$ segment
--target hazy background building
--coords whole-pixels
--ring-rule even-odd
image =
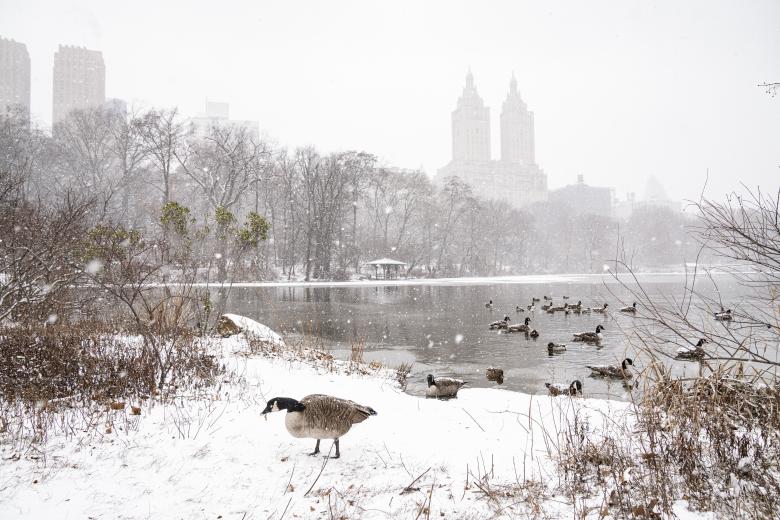
[[[612,188],[591,186],[585,183],[583,175],[577,175],[577,183],[551,191],[549,195],[550,202],[568,206],[574,214],[587,214],[600,215],[609,217],[612,213]]]
[[[650,176],[647,180],[644,193],[642,198],[638,200],[635,192],[629,192],[626,196],[625,200],[614,201],[613,214],[616,218],[623,220],[629,219],[635,211],[647,208],[665,208],[675,213],[682,212],[682,202],[669,197],[665,188],[661,182],[654,176]]]
[[[212,127],[221,127],[225,128],[230,127],[245,128],[255,142],[259,142],[259,122],[247,120],[234,120],[230,119],[229,103],[225,102],[217,102],[205,100],[205,112],[194,117],[190,120],[194,127],[195,134],[203,138],[208,135]]]
[[[490,112],[477,91],[471,71],[466,75],[466,83],[456,108],[452,113],[452,161],[437,172],[436,182],[455,176],[471,185],[475,194],[481,197],[503,199],[517,208],[547,199],[547,177],[535,162],[533,113],[528,110],[518,91],[516,78],[512,77],[508,94],[503,104],[501,116],[501,160],[491,160]]]
[[[105,103],[105,68],[102,53],[82,47],[60,45],[54,56],[53,79],[53,103],[52,120],[53,124],[59,122],[73,110],[101,106]]]
[[[31,74],[31,64],[26,45],[0,36],[0,113],[6,113],[12,106],[19,105],[24,106],[28,117],[30,112]]]

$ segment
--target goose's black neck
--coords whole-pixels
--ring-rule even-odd
[[[289,412],[299,412],[304,410],[305,406],[297,400],[291,398],[281,397],[277,397],[276,400],[276,407],[280,410],[286,410]]]

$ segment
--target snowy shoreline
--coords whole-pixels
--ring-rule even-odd
[[[248,288],[281,287],[360,287],[395,286],[444,285],[448,286],[467,285],[524,284],[532,285],[554,283],[585,283],[599,280],[609,284],[613,283],[628,282],[634,279],[634,275],[639,279],[651,277],[661,277],[665,276],[678,277],[690,276],[691,272],[676,271],[672,272],[650,272],[630,274],[626,273],[620,274],[618,280],[610,273],[581,273],[484,277],[419,278],[383,280],[316,281],[304,281],[300,280],[286,281],[228,282],[197,282],[185,285],[196,287],[213,288]],[[146,284],[150,287],[174,287],[184,285],[176,282]],[[713,269],[710,274],[720,276],[732,276],[732,273]]]
[[[420,398],[404,393],[388,369],[366,369],[347,362],[309,363],[288,355],[252,356],[245,332],[231,337],[212,339],[212,349],[227,369],[223,380],[206,392],[179,395],[171,401],[144,406],[141,416],[126,422],[129,411],[115,411],[110,421],[117,426],[110,433],[70,431],[70,435],[54,434],[41,446],[23,453],[9,453],[8,445],[2,445],[3,471],[0,480],[0,518],[221,518],[228,519],[293,518],[414,518],[425,507],[432,518],[511,518],[540,512],[552,518],[573,516],[572,503],[558,492],[560,481],[555,459],[561,435],[575,418],[596,434],[632,425],[631,405],[624,402],[563,397],[538,396],[496,389],[463,389],[455,400],[444,401]],[[341,439],[341,460],[307,456],[315,441],[290,437],[284,426],[284,413],[274,413],[264,422],[260,412],[268,399],[279,396],[299,398],[312,393],[335,395],[373,407],[379,414],[356,426]],[[498,501],[484,497],[485,486],[506,491]],[[331,448],[331,441],[322,441],[324,454]],[[260,336],[268,336],[267,327],[261,326]],[[594,506],[600,506],[602,498],[594,497]]]

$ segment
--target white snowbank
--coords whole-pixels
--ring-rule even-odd
[[[243,333],[250,339],[256,339],[270,343],[281,348],[285,348],[285,343],[280,335],[267,326],[244,316],[233,314],[223,314],[222,316],[227,318],[240,328]]]
[[[122,430],[126,412],[118,412],[112,433],[99,438],[54,436],[45,447],[46,456],[33,460],[27,452],[18,460],[3,447],[0,483],[0,519],[92,518],[219,518],[230,519],[301,518],[414,518],[428,500],[431,518],[522,518],[533,504],[518,495],[501,503],[508,508],[497,514],[495,504],[485,499],[473,480],[487,474],[480,486],[516,485],[526,480],[542,482],[542,517],[573,517],[568,499],[551,495],[558,481],[552,460],[558,440],[555,432],[575,413],[597,430],[628,420],[629,406],[621,402],[528,395],[494,389],[463,389],[455,401],[428,400],[405,394],[388,378],[341,374],[289,360],[228,355],[249,347],[241,334],[215,341],[215,352],[221,353],[231,375],[208,398],[180,397],[175,403],[144,408],[137,429]],[[341,460],[306,456],[314,448],[314,440],[292,438],[284,427],[284,412],[271,414],[265,422],[260,413],[268,399],[278,396],[299,398],[316,392],[347,398],[373,407],[379,414],[356,426],[341,439]],[[245,321],[246,329],[274,338],[265,330]],[[332,442],[323,440],[321,448],[327,454]]]

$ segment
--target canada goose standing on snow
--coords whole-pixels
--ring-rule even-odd
[[[600,342],[603,337],[600,330],[604,330],[604,327],[600,325],[597,325],[595,332],[589,332],[573,333],[574,341],[580,341],[590,343],[595,343]]]
[[[635,314],[637,310],[637,303],[635,302],[630,306],[624,307],[620,309],[620,312],[624,313],[628,313]]]
[[[714,313],[715,320],[720,321],[731,321],[733,317],[732,318],[732,313],[731,309],[727,309],[729,310]]]
[[[485,308],[490,309],[494,308],[493,307],[493,302],[491,299],[489,302],[485,303]]]
[[[565,344],[557,344],[553,342],[549,342],[547,346],[548,352],[551,355],[556,353],[560,353],[564,352],[568,349],[567,348]]]
[[[695,346],[683,346],[678,348],[676,352],[676,358],[683,360],[699,360],[703,358],[706,354],[703,348],[703,344],[707,342],[704,338],[700,338]]]
[[[305,397],[299,401],[291,398],[277,397],[269,400],[262,414],[279,411],[286,410],[285,425],[289,433],[295,438],[313,438],[317,440],[314,451],[311,455],[319,453],[320,439],[333,439],[336,450],[334,458],[340,458],[339,443],[339,438],[347,433],[353,425],[362,422],[372,415],[377,415],[376,411],[370,407],[361,405],[352,401],[322,394],[314,394]]]
[[[591,308],[591,311],[594,313],[598,313],[602,314],[606,313],[606,312],[608,305],[606,302],[603,306],[604,307],[595,307]]]
[[[554,396],[565,395],[569,395],[574,396],[582,394],[582,382],[579,380],[574,380],[569,386],[553,383],[545,383],[546,388],[547,387],[549,395]]]
[[[529,324],[531,320],[531,317],[526,317],[524,323],[525,324],[513,324],[506,327],[507,332],[529,332],[530,330]]]
[[[496,329],[506,329],[510,320],[510,318],[507,314],[502,320],[495,321],[489,324],[489,327],[491,330]]]
[[[587,368],[591,370],[591,376],[602,377],[607,377],[617,379],[630,379],[634,376],[628,369],[628,365],[633,365],[633,362],[631,358],[625,358],[622,362],[620,367],[612,365],[607,365],[587,366]]]
[[[444,377],[436,379],[435,380],[433,374],[428,374],[427,379],[428,386],[426,390],[426,397],[456,397],[460,388],[469,383],[458,379]]]

